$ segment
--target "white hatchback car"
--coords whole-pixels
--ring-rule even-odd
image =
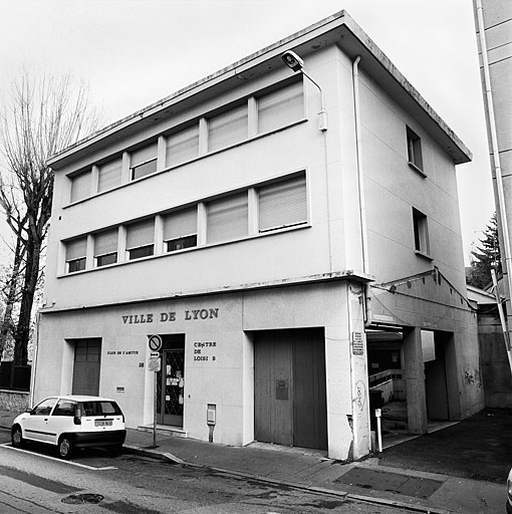
[[[509,473],[508,479],[507,482],[507,499],[506,508],[507,514],[512,514],[512,468]]]
[[[125,440],[126,434],[124,415],[116,402],[111,399],[93,396],[53,396],[43,400],[33,408],[17,416],[13,422],[11,433],[12,446],[19,447],[26,441],[40,442],[56,446],[59,454],[62,458],[69,458],[75,448],[94,447],[107,447],[114,451],[120,451]]]

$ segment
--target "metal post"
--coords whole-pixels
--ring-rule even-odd
[[[378,445],[378,449],[379,453],[382,453],[382,436],[381,415],[381,410],[380,408],[375,410],[375,414],[377,422],[377,427]]]
[[[155,448],[157,447],[156,442],[156,436],[157,414],[158,403],[157,392],[157,371],[154,371],[154,410],[153,431],[153,442],[152,447]]]

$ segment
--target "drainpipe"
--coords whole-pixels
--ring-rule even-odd
[[[503,242],[504,246],[503,250],[507,280],[508,294],[508,316],[511,316],[510,312],[512,288],[512,256],[507,213],[500,158],[492,92],[492,87],[491,83],[483,16],[483,9],[481,0],[476,0],[477,22],[480,44],[482,55],[482,61],[484,84],[488,110],[487,115],[487,119],[491,142],[491,149],[493,157],[494,170],[496,179],[498,201],[500,212],[500,222]],[[504,333],[507,353],[511,353],[510,334],[510,327]],[[511,373],[512,371],[512,360],[511,362]]]
[[[352,65],[353,73],[352,75],[353,81],[354,113],[355,127],[356,162],[358,186],[359,220],[360,224],[360,235],[362,258],[362,266],[364,274],[369,274],[368,245],[367,239],[366,216],[366,208],[363,171],[362,156],[361,129],[359,94],[359,64],[361,57],[357,56]]]

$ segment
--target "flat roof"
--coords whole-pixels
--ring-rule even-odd
[[[127,136],[155,123],[163,115],[169,115],[171,107],[179,103],[195,103],[213,87],[230,87],[250,71],[251,77],[263,75],[274,69],[283,68],[281,54],[287,50],[293,50],[303,57],[321,49],[335,44],[351,58],[361,57],[359,67],[374,79],[411,114],[446,152],[456,164],[469,162],[472,158],[471,152],[420,94],[397,69],[387,57],[346,11],[340,11],[294,34],[256,52],[194,83],[107,126],[57,153],[48,160],[48,164],[55,169],[68,165],[85,153],[108,146],[111,139]]]

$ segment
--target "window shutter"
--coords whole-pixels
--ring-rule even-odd
[[[197,207],[178,211],[165,216],[163,220],[163,240],[167,241],[190,235],[197,234]]]
[[[247,192],[235,195],[210,202],[207,207],[207,243],[231,240],[246,236],[248,233],[248,197]]]
[[[304,117],[303,82],[297,82],[284,88],[272,92],[258,98],[258,132],[262,133],[276,129],[303,118]]]
[[[91,195],[91,176],[92,178],[91,169],[78,175],[71,177],[71,202],[75,202]]]
[[[73,240],[66,243],[66,261],[70,261],[78,259],[85,258],[87,250],[87,237],[77,239]]]
[[[98,180],[98,191],[100,192],[111,189],[121,184],[122,170],[122,159],[117,159],[107,163],[99,167]]]
[[[153,244],[154,240],[154,219],[150,219],[144,221],[132,224],[127,226],[126,245],[127,250],[148,245]]]
[[[166,166],[170,166],[178,164],[194,158],[199,155],[199,125],[197,124],[193,126],[171,135],[166,138]]]
[[[153,142],[153,144],[146,146],[131,153],[130,164],[132,168],[146,161],[158,158],[157,157],[157,144]]]
[[[299,224],[307,221],[306,181],[304,174],[302,176],[276,183],[263,187],[259,191],[259,230],[263,231],[284,226]]]
[[[218,149],[223,148],[248,138],[248,116],[247,103],[240,106],[213,117],[208,120],[208,151],[214,151]]]
[[[106,231],[95,235],[94,242],[94,257],[112,253],[117,252],[118,242],[118,232],[117,228],[112,230]]]

